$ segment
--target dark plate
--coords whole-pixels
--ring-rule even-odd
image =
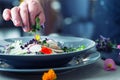
[[[42,67],[40,68],[49,67],[59,67],[68,63],[74,56],[81,55],[82,53],[85,54],[85,52],[94,47],[95,47],[95,42],[89,39],[76,37],[68,37],[64,36],[66,37],[62,36],[55,37],[45,36],[41,36],[41,39],[46,39],[44,38],[52,39],[63,44],[64,45],[68,47],[70,47],[70,46],[74,48],[75,47],[77,47],[81,45],[85,45],[87,47],[84,50],[71,52],[67,53],[56,54],[50,55],[9,55],[9,53],[7,54],[0,53],[0,58],[6,62],[7,63],[15,67],[16,68],[27,68],[25,69],[32,68],[38,68]],[[15,40],[23,40],[21,41],[26,42],[34,38],[32,37],[22,37],[18,38],[14,38],[2,40],[0,40],[0,44],[4,44],[4,45],[6,44],[7,46],[8,42],[11,42],[9,43],[13,42]],[[7,41],[7,44],[6,43]]]
[[[51,69],[53,69],[58,73],[68,71],[79,68],[83,66],[85,66],[93,63],[97,61],[100,57],[100,53],[98,52],[91,52],[87,54],[87,55],[80,58],[77,58],[77,61],[76,60],[76,58],[72,58],[74,59],[72,60],[67,64],[63,66],[59,67],[55,67]],[[17,73],[42,73],[49,70],[50,69],[52,68],[46,68],[32,69],[17,69],[5,63],[4,63],[0,65],[0,72],[8,72],[12,73],[10,72]],[[79,59],[79,62],[77,62],[78,61]]]

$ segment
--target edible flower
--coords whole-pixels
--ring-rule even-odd
[[[114,61],[112,60],[114,59],[106,59],[104,62],[104,69],[108,71],[111,71],[116,70],[116,65]]]
[[[35,40],[39,41],[40,39],[40,35],[39,34],[35,34]]]
[[[55,71],[53,69],[49,69],[49,71],[44,73],[42,77],[42,80],[56,80],[57,78]]]
[[[45,46],[42,46],[42,49],[40,51],[41,53],[46,54],[51,54],[52,53],[52,49]]]
[[[117,49],[120,49],[120,43],[118,46],[117,44]]]
[[[115,43],[114,43],[109,39],[111,38],[107,38],[101,35],[100,36],[96,41],[96,48],[98,51],[111,52],[114,47],[116,46]]]

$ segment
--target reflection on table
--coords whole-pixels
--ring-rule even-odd
[[[119,80],[120,68],[119,66],[117,66],[117,70],[115,71],[105,71],[103,68],[103,60],[99,60],[95,63],[87,66],[81,67],[79,68],[65,73],[61,74],[58,75],[58,80]],[[4,73],[0,72],[0,76],[1,80],[39,80],[41,79],[41,75],[37,74],[39,75],[27,74],[20,74]]]

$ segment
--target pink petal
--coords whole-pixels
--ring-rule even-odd
[[[106,59],[104,62],[104,69],[108,71],[115,70],[116,70],[116,65],[114,61],[112,60],[114,59]]]
[[[117,49],[120,49],[120,45],[117,45]]]

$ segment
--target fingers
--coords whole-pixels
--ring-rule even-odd
[[[39,1],[37,0],[25,0],[25,1],[21,3],[19,7],[14,7],[10,10],[11,9],[5,9],[3,12],[3,16],[2,14],[3,17],[6,21],[11,20],[12,20],[15,26],[24,26],[22,27],[25,32],[29,32],[31,29],[30,30],[31,25],[35,25],[35,18],[38,17],[40,18],[40,24],[44,24],[45,20],[45,17],[43,9]]]
[[[27,5],[26,3],[21,3],[20,8],[20,14],[23,24],[23,30],[26,32],[30,31],[30,26],[29,19],[29,15]]]
[[[42,25],[45,21],[45,18],[42,6],[41,5],[38,0],[32,0],[28,2],[28,8],[30,15],[30,23],[31,21],[32,25],[35,25],[35,19],[38,15],[39,17]]]
[[[41,26],[42,25],[45,23],[45,17],[44,13],[40,13],[39,16]]]
[[[22,26],[22,25],[21,21],[22,23],[19,12],[19,7],[15,7],[11,9],[11,19],[13,22],[15,26]]]
[[[11,13],[10,9],[6,9],[3,11],[3,15],[2,15],[4,20],[9,21],[11,18]]]
[[[32,25],[35,25],[35,16],[37,15],[38,11],[39,10],[35,8],[39,8],[35,6],[38,4],[34,1],[30,1],[29,3],[28,1],[28,8],[30,15],[30,23],[31,21]]]

